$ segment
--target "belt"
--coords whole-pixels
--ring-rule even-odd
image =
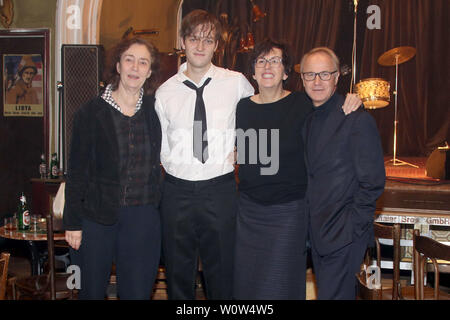
[[[214,184],[228,181],[234,179],[234,170],[233,172],[213,178],[206,180],[200,180],[194,181],[181,179],[173,176],[167,173],[165,175],[165,180],[171,183],[173,183],[179,185],[203,185]]]

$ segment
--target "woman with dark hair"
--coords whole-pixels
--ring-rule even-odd
[[[66,231],[66,240],[72,248],[80,251],[81,289],[79,297],[83,299],[104,299],[113,260],[115,262],[118,285],[118,295],[120,299],[149,299],[155,279],[160,258],[161,232],[159,210],[161,173],[160,164],[161,131],[159,121],[154,109],[154,94],[157,84],[159,68],[159,55],[155,46],[142,39],[135,38],[123,40],[112,49],[107,70],[107,86],[103,94],[93,99],[77,111],[74,118],[69,160],[63,219]]]
[[[304,92],[291,92],[282,87],[292,69],[292,62],[287,46],[268,39],[256,45],[251,57],[251,73],[258,86],[258,94],[242,99],[237,106],[236,116],[237,152],[239,168],[239,192],[235,265],[234,272],[234,299],[306,299],[306,257],[307,225],[304,199],[307,182],[307,176],[304,160],[304,148],[301,132],[304,120],[313,109],[312,103]],[[356,109],[362,102],[353,95],[349,95],[343,107],[346,112]],[[261,159],[261,154],[270,156],[270,163],[265,159]]]

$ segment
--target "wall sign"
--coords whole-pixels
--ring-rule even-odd
[[[3,54],[3,88],[4,106],[3,115],[6,117],[43,117],[43,79],[42,58],[40,54]]]

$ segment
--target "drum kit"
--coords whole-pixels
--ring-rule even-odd
[[[418,168],[416,165],[400,160],[396,158],[397,144],[397,127],[398,123],[397,116],[398,77],[398,65],[407,61],[413,58],[416,52],[415,48],[406,46],[394,48],[382,54],[377,61],[382,66],[396,66],[395,89],[393,93],[395,98],[394,123],[393,159],[389,160],[394,165],[409,165]],[[356,85],[356,89],[365,107],[369,109],[376,109],[386,107],[390,101],[390,85],[388,81],[380,78],[366,78],[368,79],[363,79]]]

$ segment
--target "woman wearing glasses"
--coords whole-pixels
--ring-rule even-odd
[[[251,73],[258,86],[258,94],[241,100],[238,104],[236,114],[237,152],[239,168],[239,209],[237,223],[236,251],[234,275],[234,299],[306,299],[306,227],[304,198],[307,182],[306,168],[304,162],[304,147],[301,136],[301,131],[305,117],[313,110],[312,102],[304,92],[290,92],[283,87],[292,69],[292,60],[285,45],[270,40],[266,40],[256,45],[251,57]],[[346,114],[358,108],[362,101],[354,95],[349,94],[343,107]],[[334,77],[333,70],[325,70],[316,76],[326,81]]]

